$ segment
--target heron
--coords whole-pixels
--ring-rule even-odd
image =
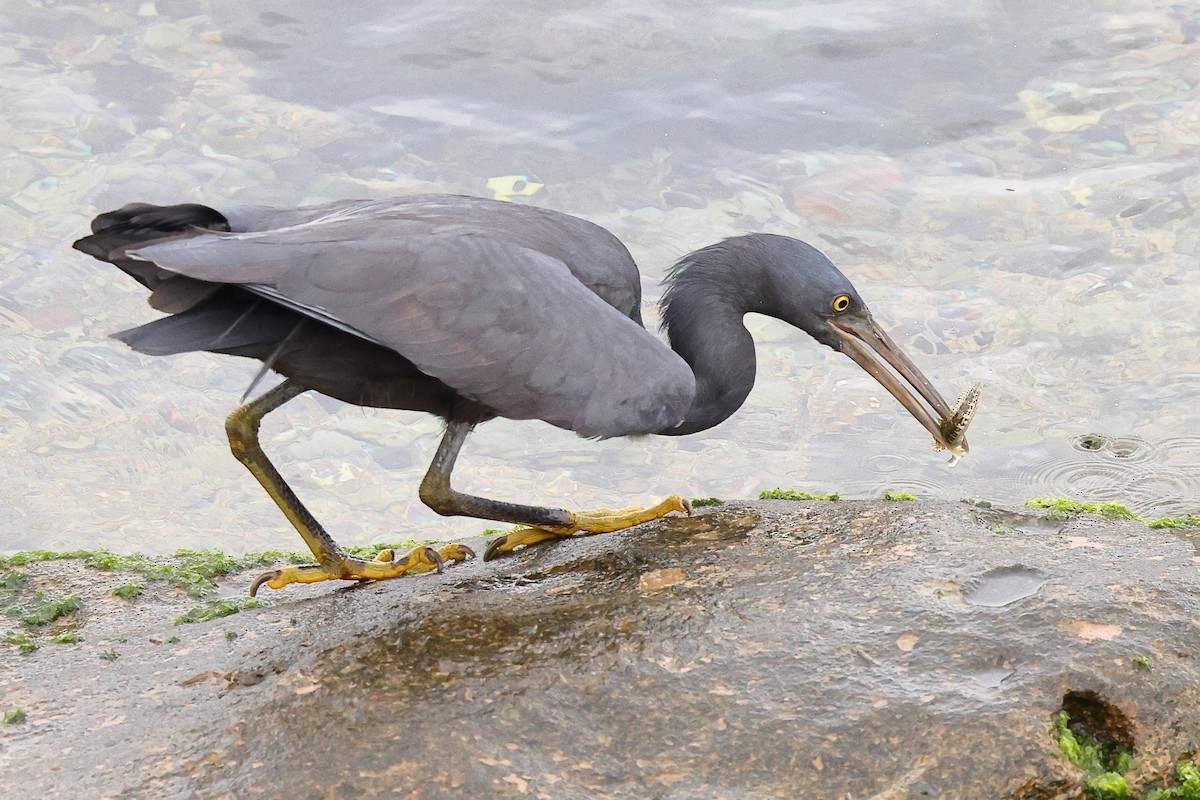
[[[418,494],[439,515],[468,516],[520,526],[489,541],[484,561],[520,548],[583,533],[610,533],[691,508],[678,494],[650,507],[572,511],[479,497],[453,488],[450,477],[464,442],[475,426],[494,418],[536,419],[593,439],[657,434],[675,437],[709,429],[735,414],[753,388],[756,371],[755,346],[742,318],[752,312],[779,318],[854,361],[884,387],[943,447],[958,457],[968,452],[964,424],[929,381],[877,323],[852,283],[817,249],[793,237],[758,232],[729,238],[681,257],[667,273],[660,306],[665,342],[642,325],[640,271],[621,240],[605,229],[581,218],[538,207],[460,195],[419,195],[288,209],[133,203],[97,216],[74,248],[118,267],[149,290],[149,305],[167,316],[112,335],[139,353],[156,356],[202,351],[246,357],[263,362],[251,388],[270,370],[284,377],[281,383],[236,408],[225,421],[231,451],[268,493],[311,550],[315,563],[284,566],[258,575],[249,591],[330,580],[368,581],[430,571],[475,556],[467,546],[419,547],[402,557],[389,550],[370,560],[349,556],[310,513],[267,457],[258,438],[263,417],[308,390],[358,406],[421,411],[442,418],[445,428]]]

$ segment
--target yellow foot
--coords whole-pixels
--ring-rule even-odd
[[[476,556],[474,551],[464,545],[450,544],[436,550],[430,547],[417,547],[400,560],[396,561],[394,551],[387,549],[381,551],[373,561],[347,556],[332,569],[319,564],[291,565],[266,572],[258,576],[251,585],[249,593],[252,598],[264,584],[273,589],[279,589],[294,583],[312,583],[330,580],[351,580],[360,581],[393,579],[408,574],[420,574],[432,571],[441,572],[443,564],[460,562]]]
[[[440,571],[441,566],[462,562],[475,557],[475,552],[470,547],[460,544],[448,544],[435,549],[441,563],[432,563],[428,560],[418,560],[407,569],[406,574],[421,574],[431,571]],[[388,549],[380,552],[376,557],[376,561],[390,561],[394,559],[394,554],[392,550]],[[408,560],[413,561],[413,551],[407,556]]]
[[[672,512],[684,513],[690,516],[692,512],[690,503],[679,495],[672,495],[656,505],[645,509],[634,507],[616,510],[604,509],[576,512],[571,512],[572,523],[562,528],[546,528],[528,527],[515,529],[490,541],[485,550],[482,560],[489,561],[516,548],[569,537],[579,533],[596,534],[621,530],[663,517]]]
[[[484,562],[489,561],[520,547],[534,545],[547,541],[572,537],[573,531],[562,532],[554,530],[530,527],[515,528],[508,533],[492,539],[486,546],[483,557]]]

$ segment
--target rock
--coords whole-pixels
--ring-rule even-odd
[[[0,731],[0,780],[16,795],[122,797],[322,796],[621,798],[1083,798],[1082,773],[1059,753],[1054,721],[1063,708],[1102,737],[1133,749],[1137,766],[1128,776],[1136,791],[1170,776],[1177,759],[1200,749],[1200,587],[1195,547],[1184,539],[1131,522],[1081,516],[1063,523],[958,504],[841,502],[729,504],[697,518],[667,520],[622,533],[586,538],[432,576],[355,588],[291,587],[269,597],[275,605],[200,625],[172,627],[180,600],[152,591],[122,615],[118,607],[87,620],[84,644],[21,655],[0,647],[0,708],[22,707],[28,721]],[[91,654],[111,648],[122,652],[111,664]],[[30,570],[67,569],[59,562]]]

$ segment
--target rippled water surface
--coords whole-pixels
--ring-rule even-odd
[[[497,195],[577,214],[609,227],[628,245],[644,271],[650,319],[663,270],[680,255],[729,235],[760,230],[792,234],[821,247],[856,283],[877,317],[947,396],[981,380],[986,390],[970,434],[972,455],[951,470],[920,427],[852,363],[775,320],[747,319],[759,343],[759,381],[744,410],[720,427],[692,437],[591,443],[539,423],[490,422],[468,442],[456,483],[478,494],[574,507],[624,505],[670,493],[744,499],[776,486],[870,498],[890,488],[940,498],[977,497],[1010,504],[1045,493],[1127,501],[1140,514],[1183,513],[1200,507],[1200,287],[1195,199],[1200,195],[1200,28],[1187,5],[1163,0],[1034,2],[624,3],[310,3],[154,2],[110,4],[14,0],[0,7],[0,385],[0,549],[93,547],[153,551],[212,544],[235,550],[299,546],[280,515],[228,452],[221,425],[258,368],[250,362],[199,354],[150,360],[105,336],[154,317],[138,284],[70,249],[94,213],[131,201],[295,204],[426,191]],[[417,502],[416,487],[439,437],[438,422],[415,414],[365,411],[306,396],[266,420],[263,442],[315,511],[344,542],[475,533],[481,522],[440,519]]]

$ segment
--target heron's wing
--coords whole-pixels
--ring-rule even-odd
[[[129,256],[154,262],[161,268],[204,281],[235,284],[399,352],[425,372],[504,416],[517,419],[537,418],[588,436],[605,437],[666,430],[681,422],[694,394],[694,378],[686,364],[659,340],[590,291],[558,259],[502,239],[458,231],[418,232],[364,220],[246,234],[204,234],[129,249]]]
[[[499,239],[549,255],[563,262],[578,280],[614,307],[640,322],[640,273],[622,242],[604,228],[577,217],[538,207],[460,195],[431,194],[371,200],[343,200],[321,206],[294,208],[250,207],[221,208],[234,232],[267,232],[290,228],[294,238],[308,228],[353,230],[361,238],[382,234],[388,236],[454,233]]]

